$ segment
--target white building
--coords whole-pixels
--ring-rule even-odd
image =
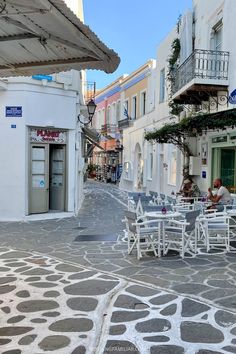
[[[145,131],[159,130],[163,125],[180,121],[185,117],[195,116],[199,114],[207,120],[212,115],[218,119],[228,116],[234,117],[236,113],[233,109],[236,102],[236,61],[234,38],[234,24],[236,12],[236,5],[234,0],[217,0],[213,1],[199,0],[193,0],[193,8],[185,13],[178,25],[167,36],[160,45],[157,52],[156,87],[155,111],[140,118],[130,127],[124,130],[124,157],[135,165],[135,148],[137,138],[141,149],[139,153],[143,162],[144,180],[142,189],[147,191],[154,190],[168,195],[179,190],[182,182],[183,160],[182,154],[176,146],[171,144],[148,144],[144,139]],[[236,137],[236,130],[230,126],[223,130],[203,130],[203,134],[194,138],[186,138],[191,149],[190,168],[190,174],[197,183],[202,191],[206,191],[215,177],[222,177],[224,184],[230,188],[232,193],[236,187],[236,149],[235,145]],[[180,43],[180,52],[177,59],[172,90],[172,98],[177,105],[183,105],[183,112],[178,116],[173,116],[169,107],[170,95],[169,66],[168,61],[173,53],[172,44],[176,38]],[[137,189],[135,182],[135,166],[134,171],[130,173],[131,183],[122,184],[121,186],[129,191]],[[127,155],[127,149],[131,152]],[[130,139],[132,133],[134,138]]]
[[[13,219],[21,219],[28,214],[37,213],[46,213],[50,210],[59,211],[76,212],[80,206],[82,199],[81,187],[83,178],[82,172],[83,164],[77,162],[82,160],[78,130],[77,116],[78,106],[78,88],[68,85],[68,79],[72,79],[72,74],[79,76],[79,72],[71,72],[67,77],[68,90],[64,89],[65,84],[54,81],[50,82],[41,80],[16,78],[8,79],[8,83],[0,93],[1,111],[1,130],[2,138],[0,144],[1,178],[0,189],[1,200],[0,213],[2,220]]]
[[[235,100],[233,100],[234,93],[232,94],[236,87],[236,74],[235,70],[236,62],[234,38],[233,30],[236,12],[236,5],[234,0],[216,1],[193,0],[193,9],[187,13],[183,17],[180,35],[181,50],[179,67],[176,73],[176,86],[173,98],[176,102],[181,103],[186,107],[185,111],[188,115],[189,111],[206,115],[206,120],[210,117],[208,114],[215,115],[215,119],[223,119],[228,115],[234,117],[235,112],[230,110],[234,109]],[[206,191],[208,187],[212,184],[212,180],[217,177],[221,177],[224,184],[234,192],[234,188],[236,184],[236,175],[235,171],[236,165],[236,153],[235,142],[236,130],[226,126],[225,130],[215,130],[211,131],[207,130],[202,136],[197,136],[196,140],[196,149],[193,153],[197,157],[193,175],[201,190]]]
[[[78,120],[78,114],[83,121],[84,109],[83,85],[84,76],[80,70],[88,68],[100,69],[112,73],[120,62],[118,56],[104,45],[88,27],[83,24],[61,0],[45,1],[39,4],[36,0],[32,0],[29,9],[26,3],[16,0],[13,5],[9,2],[2,10],[2,15],[7,12],[9,20],[4,22],[4,16],[0,18],[1,27],[0,34],[5,51],[0,60],[0,74],[3,78],[0,82],[0,128],[2,136],[0,143],[0,160],[1,164],[0,185],[0,220],[26,220],[30,214],[36,214],[38,218],[76,215],[83,199],[83,175],[84,161],[81,140],[81,127]],[[82,1],[68,1],[74,12],[82,14]],[[45,75],[33,75],[44,73],[49,74],[53,72],[60,72],[59,74]],[[70,69],[77,69],[66,72],[62,72]]]
[[[147,168],[147,155],[149,151],[148,143],[144,139],[144,135],[146,130],[153,127],[155,119],[155,112],[156,72],[156,60],[150,59],[142,66],[122,80],[121,85],[121,108],[122,118],[118,123],[123,131],[123,144],[124,148],[123,153],[123,170],[120,182],[120,188],[127,190],[140,190],[145,188],[151,172],[152,166],[150,164],[148,173]]]

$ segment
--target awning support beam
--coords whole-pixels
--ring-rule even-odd
[[[97,59],[90,57],[86,57],[82,58],[72,58],[46,61],[41,61],[29,63],[18,63],[11,66],[17,69],[18,68],[29,68],[33,66],[36,67],[42,67],[52,65],[54,66],[66,64],[71,64],[80,62],[81,63],[85,62],[86,63],[91,62],[95,62],[98,60]],[[9,65],[7,64],[5,65],[0,65],[0,70],[3,69],[8,69],[9,67]]]
[[[39,39],[39,36],[33,34],[27,33],[23,34],[19,34],[19,35],[8,36],[0,37],[0,42],[14,41],[28,39],[32,39],[36,38]]]

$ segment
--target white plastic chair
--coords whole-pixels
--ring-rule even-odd
[[[202,240],[206,247],[207,253],[213,247],[225,246],[226,250],[230,252],[230,230],[229,223],[230,217],[224,213],[212,213],[214,214],[209,214],[199,218],[198,225],[198,240]]]
[[[200,210],[193,210],[195,211],[190,211],[186,213],[184,220],[171,220],[165,223],[164,227],[163,246],[163,251],[164,255],[167,254],[168,250],[174,250],[179,252],[183,260],[186,252],[196,252],[195,241],[195,236],[196,230],[195,226],[196,218],[200,215]]]
[[[230,222],[230,236],[231,238],[235,238],[236,236],[236,198],[233,198],[232,203],[231,205],[225,205],[225,212],[231,217]]]
[[[157,257],[161,257],[161,230],[160,221],[154,220],[147,220],[143,217],[138,217],[135,212],[125,211],[125,217],[126,227],[128,235],[128,254],[131,254],[134,249],[137,248],[137,257],[139,260],[142,256],[142,251],[146,252],[151,249]]]

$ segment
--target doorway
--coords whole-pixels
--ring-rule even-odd
[[[39,144],[31,144],[30,151],[30,165],[29,188],[29,214],[40,213],[46,213],[50,211],[65,211],[66,188],[65,190],[66,182],[66,175],[65,171],[66,163],[66,146],[58,144]]]
[[[228,147],[230,148],[213,148],[212,171],[213,179],[220,177],[223,181],[223,185],[230,189],[230,187],[232,187],[236,185],[236,176],[235,171],[236,161],[236,148]]]
[[[137,143],[135,148],[134,169],[134,181],[135,189],[138,190],[142,190],[143,184],[143,165],[142,154],[141,149],[139,144]]]

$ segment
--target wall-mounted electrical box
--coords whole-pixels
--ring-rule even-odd
[[[201,175],[201,159],[200,157],[190,156],[189,161],[189,174],[192,175]]]

